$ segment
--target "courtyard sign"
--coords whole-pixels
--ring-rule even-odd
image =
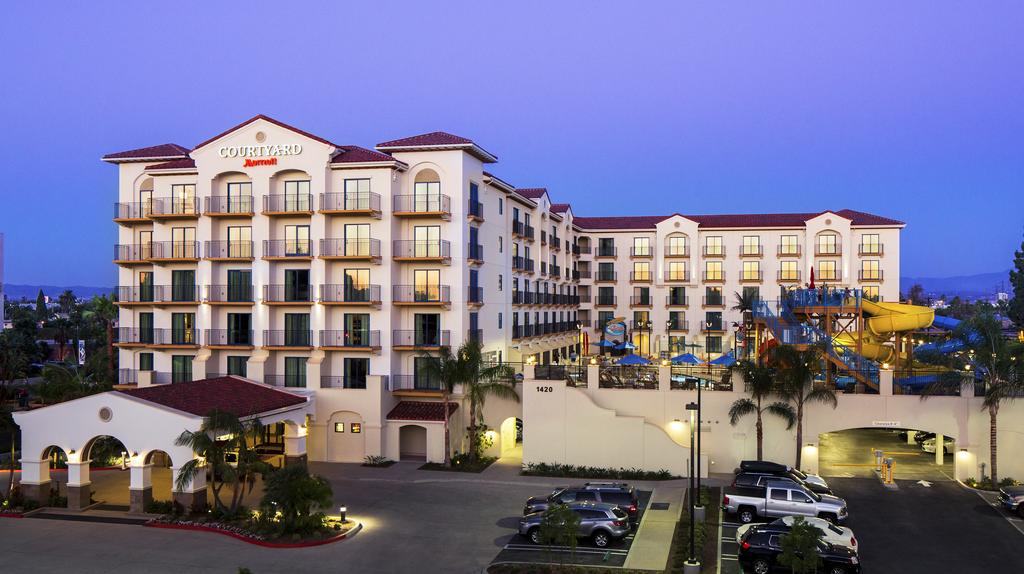
[[[221,158],[254,158],[299,155],[302,151],[302,146],[299,144],[286,144],[278,145],[235,146],[222,146],[217,150]]]
[[[899,421],[872,421],[872,427],[885,428],[898,428],[901,426]]]

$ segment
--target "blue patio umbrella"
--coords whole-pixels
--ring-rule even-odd
[[[632,350],[637,349],[635,345],[628,341],[625,341],[613,347],[617,350]]]
[[[616,364],[623,365],[648,365],[652,362],[638,355],[633,354],[629,354],[620,359]]]
[[[674,364],[699,364],[702,362],[698,357],[691,353],[685,353],[672,358],[671,361]]]
[[[593,345],[601,347],[616,347],[616,343],[613,341],[607,340],[604,340],[597,342],[591,344]]]
[[[735,364],[736,360],[731,351],[709,362],[709,364],[713,365],[724,366],[730,366]]]

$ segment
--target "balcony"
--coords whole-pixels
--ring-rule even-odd
[[[295,373],[282,375],[276,374],[264,374],[264,384],[276,387],[303,388],[306,387],[307,380],[305,371],[300,373]]]
[[[777,248],[777,257],[800,257],[802,252],[801,245],[778,245]]]
[[[518,256],[513,258],[513,270],[530,274],[534,273],[534,260]]]
[[[579,255],[590,255],[592,252],[591,246],[589,244],[583,245],[578,244],[576,254]]]
[[[319,258],[326,260],[338,260],[379,262],[381,258],[381,243],[379,239],[321,239],[319,247]]]
[[[269,350],[310,350],[313,348],[312,343],[312,330],[264,330],[263,335],[263,348]]]
[[[433,377],[425,375],[414,375],[396,374],[391,376],[391,389],[393,393],[402,395],[415,396],[440,396],[442,391],[441,381]]]
[[[447,264],[451,263],[450,242],[446,240],[393,240],[393,256],[395,261],[430,262],[438,262]]]
[[[815,279],[819,282],[833,282],[833,283],[842,281],[842,274],[837,270],[830,271],[818,269],[816,271],[816,275]]]
[[[472,343],[483,344],[483,329],[471,329],[467,331],[466,338],[466,342]]]
[[[666,307],[688,307],[689,305],[688,297],[684,296],[679,296],[668,295],[666,298]]]
[[[450,346],[450,331],[444,330],[431,331],[421,330],[393,330],[392,348],[395,350],[436,350],[443,346]]]
[[[777,282],[782,283],[801,283],[801,272],[798,270],[781,270],[777,272]]]
[[[151,209],[151,202],[129,202],[127,203],[114,203],[114,222],[124,224],[145,223],[150,221],[149,216]]]
[[[393,197],[393,215],[397,217],[439,217],[446,220],[451,218],[451,200],[449,196],[440,194],[419,194],[417,195],[397,195]]]
[[[252,241],[213,240],[204,242],[204,247],[205,259],[212,261],[252,261],[254,258],[254,245]]]
[[[884,246],[880,243],[863,243],[858,246],[858,254],[861,256],[882,256],[884,253]]]
[[[360,330],[320,330],[319,335],[319,347],[324,350],[333,351],[359,351],[366,352],[379,351],[381,347],[380,340],[380,332],[375,330]]]
[[[122,265],[135,265],[148,263],[152,251],[151,244],[147,243],[145,244],[118,244],[114,245],[114,263]]]
[[[701,333],[724,333],[725,331],[724,324],[720,322],[709,322],[705,321],[701,323]]]
[[[393,304],[400,306],[447,306],[451,304],[450,286],[446,285],[393,285]]]
[[[313,198],[312,194],[271,194],[263,197],[263,214],[269,216],[311,216],[313,213]]]
[[[312,305],[312,300],[311,296],[312,292],[311,286],[307,284],[276,284],[276,285],[263,285],[263,303],[270,305]]]
[[[652,275],[650,271],[634,271],[630,273],[630,283],[650,283],[652,280]]]
[[[312,248],[312,241],[308,239],[280,239],[276,240],[263,240],[263,260],[272,261],[296,260],[301,261],[311,261],[314,255]]]
[[[724,283],[725,279],[725,275],[724,271],[703,271],[703,282],[708,283]]]
[[[160,241],[150,243],[151,252],[149,260],[155,263],[192,262],[198,262],[200,258],[200,251],[199,242],[195,241]]]
[[[763,257],[763,246],[759,244],[756,245],[746,244],[740,246],[740,257]]]
[[[579,281],[580,279],[580,271],[575,269],[571,272],[571,277],[572,281]]]
[[[547,232],[542,230],[541,233],[541,237],[540,242],[542,246],[544,246],[548,244],[548,237]]]
[[[208,285],[206,288],[206,303],[213,305],[238,306],[250,306],[254,304],[254,296],[252,284],[228,284],[226,285]]]
[[[199,287],[192,284],[182,285],[162,285],[152,286],[154,302],[155,305],[164,306],[173,306],[178,305],[193,306],[198,305],[201,301],[201,297]]]
[[[683,270],[669,270],[665,272],[664,277],[665,282],[690,282],[690,276],[688,268]]]
[[[354,389],[366,389],[366,377],[358,377],[338,376],[322,375],[320,384],[321,388]]]
[[[198,348],[200,343],[199,330],[192,328],[174,328],[170,329],[164,328],[153,329],[153,340],[151,346],[156,348],[171,349],[185,349]]]
[[[684,319],[677,319],[673,320],[671,319],[666,322],[666,330],[670,332],[675,331],[679,331],[684,332],[688,331],[688,322]]]
[[[250,195],[243,196],[209,196],[204,199],[204,215],[211,217],[228,218],[245,218],[254,216],[254,198]]]
[[[115,344],[119,347],[140,347],[152,344],[154,340],[154,330],[150,328],[124,327],[117,327],[114,333],[115,337]]]
[[[649,246],[645,247],[631,247],[630,254],[630,258],[653,258],[654,254],[653,248]]]
[[[122,306],[143,305],[152,305],[155,300],[155,293],[153,285],[144,285],[140,286],[119,286],[117,289],[117,304]]]
[[[839,243],[830,245],[828,244],[815,244],[815,256],[822,256],[826,257],[837,256],[842,256],[842,247]]]
[[[320,303],[324,305],[349,306],[379,306],[381,302],[381,285],[365,285],[361,287],[356,287],[352,285],[336,284],[321,284],[320,289]]]
[[[135,369],[122,369],[124,368],[118,370],[118,385],[136,385],[138,381],[138,371]]]
[[[630,307],[653,307],[653,296],[649,295],[631,296],[630,299]]]
[[[514,220],[512,223],[512,236],[525,239],[525,225],[522,221]]]
[[[205,346],[214,349],[252,349],[254,344],[254,336],[252,330],[229,329],[207,329],[205,332]]]
[[[588,280],[592,278],[592,273],[590,269],[582,269],[578,271],[578,277],[582,279],[586,279]]]
[[[470,199],[467,206],[467,217],[471,220],[482,222],[484,221],[483,212],[483,203],[479,201],[475,201]]]
[[[712,297],[704,296],[702,299],[702,305],[705,307],[725,307],[725,301],[724,297],[720,296],[716,297]]]
[[[740,278],[740,283],[761,283],[763,280],[763,271],[755,271],[745,270],[741,271]]]
[[[483,293],[483,288],[479,286],[471,286],[467,288],[466,299],[467,304],[473,306],[478,306],[484,304]]]
[[[467,248],[467,262],[474,264],[482,264],[484,261],[484,250],[481,244],[468,243]]]
[[[591,295],[588,293],[582,293],[576,296],[578,304],[591,304]]]
[[[198,203],[198,198],[154,198],[150,200],[151,204],[151,208],[148,215],[150,219],[160,220],[181,219],[197,219],[200,215]]]
[[[594,281],[598,283],[611,282],[615,282],[617,279],[617,273],[613,271],[612,272],[602,271],[599,270]]]
[[[595,307],[612,307],[616,306],[617,297],[613,296],[599,296],[595,299]]]
[[[664,256],[666,258],[688,258],[690,255],[689,245],[667,245]]]
[[[860,269],[858,275],[859,282],[883,282],[883,271],[879,269],[868,269],[870,270]]]
[[[613,246],[611,247],[599,246],[595,254],[595,258],[617,258],[617,248]]]
[[[320,194],[319,212],[323,214],[345,216],[367,216],[377,218],[381,218],[381,195],[372,192],[348,193],[324,193]]]
[[[535,238],[535,230],[533,226],[526,224],[523,229],[523,237],[527,240],[532,242]]]
[[[726,253],[725,247],[721,245],[705,245],[702,250],[703,257],[708,258],[724,258]]]
[[[557,279],[561,277],[562,270],[560,266],[553,264],[549,266],[551,276]]]
[[[550,244],[553,250],[557,250],[561,249],[561,239],[555,235],[551,235],[549,239]]]

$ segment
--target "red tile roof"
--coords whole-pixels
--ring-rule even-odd
[[[377,144],[376,148],[401,147],[421,147],[440,146],[463,145],[470,145],[474,143],[472,140],[445,132],[437,131],[399,139],[384,142]]]
[[[158,170],[181,169],[195,168],[195,161],[189,157],[184,159],[180,159],[158,164],[151,165],[146,167],[146,170]]]
[[[391,155],[353,145],[347,145],[345,146],[337,146],[341,152],[332,157],[331,164],[350,163],[394,162],[398,161]]]
[[[654,229],[657,223],[667,218],[669,216],[632,216],[610,217],[584,217],[576,216],[573,221],[578,227],[586,229]]]
[[[829,212],[812,213],[741,214],[705,215],[691,215],[681,214],[681,216],[694,221],[702,228],[753,228],[802,227],[809,220]],[[591,217],[575,217],[574,223],[584,229],[651,229],[672,215],[657,216]],[[904,225],[904,222],[872,214],[845,209],[831,212],[850,220],[853,226],[879,225]]]
[[[211,379],[182,383],[160,385],[119,391],[140,399],[199,416],[205,416],[215,410],[225,411],[240,417],[252,416],[301,404],[307,401],[306,397],[236,377],[226,376]]]
[[[547,189],[542,187],[536,188],[517,188],[516,191],[519,194],[530,199],[539,199],[543,195],[547,193]]]
[[[193,150],[200,148],[258,120],[263,120],[311,139],[330,146],[335,146],[332,142],[299,129],[280,121],[264,115],[259,114],[213,137],[208,139],[194,147]]]
[[[551,211],[557,213],[563,213],[569,210],[571,204],[565,203],[552,203],[550,209]]]
[[[408,420],[444,422],[444,404],[440,402],[410,401],[400,401],[387,415],[387,420]],[[449,417],[458,407],[458,403],[450,402],[448,412]]]
[[[177,144],[168,143],[147,147],[108,154],[103,156],[101,160],[108,161],[140,161],[148,159],[159,159],[182,158],[187,157],[190,150]]]

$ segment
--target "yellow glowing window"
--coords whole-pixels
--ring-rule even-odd
[[[817,237],[817,253],[823,255],[832,255],[840,253],[839,248],[838,235],[834,234],[822,234]]]
[[[710,236],[705,238],[705,255],[724,255],[723,240],[721,236]]]
[[[759,236],[743,236],[742,255],[761,255],[761,245]]]
[[[649,262],[634,262],[633,267],[633,279],[639,281],[647,281],[651,279],[650,274],[650,266]]]
[[[666,255],[671,256],[683,256],[688,255],[687,237],[683,236],[674,236],[668,238],[666,248]]]
[[[828,260],[818,261],[817,270],[817,280],[839,280],[838,266],[836,261]]]
[[[861,280],[877,280],[881,279],[880,262],[877,260],[865,260],[861,262]]]
[[[781,263],[779,279],[785,281],[799,281],[798,261],[782,261]]]
[[[334,425],[334,431],[337,433],[344,433],[345,431],[345,423],[343,422],[336,422]]]
[[[675,281],[684,281],[687,279],[686,272],[686,263],[677,261],[669,263],[668,272],[668,279]]]
[[[705,264],[705,280],[709,281],[714,280],[723,280],[724,276],[723,271],[722,262],[718,261],[707,261]]]
[[[780,255],[799,255],[798,237],[795,235],[785,235],[781,237],[779,252]]]
[[[761,280],[760,262],[758,261],[743,261],[743,280]]]
[[[633,240],[633,256],[650,256],[651,252],[650,239],[647,237],[635,237]]]
[[[360,434],[361,432],[361,423],[350,423],[350,429],[351,433],[356,434]]]

